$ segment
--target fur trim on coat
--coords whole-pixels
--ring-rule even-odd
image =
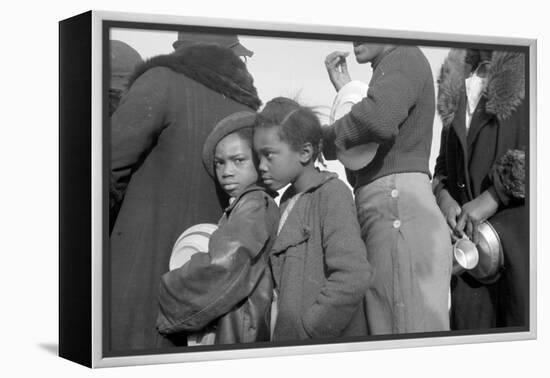
[[[485,112],[496,116],[500,120],[506,120],[523,101],[525,94],[525,61],[523,53],[494,51],[492,55],[487,84],[483,94],[487,99]],[[437,109],[444,126],[450,125],[458,108],[460,96],[464,89],[464,83],[469,65],[465,63],[466,50],[452,49],[442,66],[438,80],[438,98]]]
[[[506,198],[523,199],[525,198],[525,152],[521,150],[508,150],[495,164],[492,169],[491,177],[498,195],[501,200]]]
[[[128,81],[128,88],[144,73],[148,70],[155,67],[166,67],[177,73],[181,73],[205,86],[255,110],[259,109],[261,102],[253,83],[253,78],[247,70],[246,65],[229,49],[213,45],[195,45],[166,55],[155,56],[137,67]]]

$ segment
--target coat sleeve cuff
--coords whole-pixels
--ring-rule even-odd
[[[507,206],[511,200],[521,200],[525,198],[525,153],[521,150],[508,150],[495,164],[491,171],[491,178],[495,191],[495,193],[501,203],[505,206]]]

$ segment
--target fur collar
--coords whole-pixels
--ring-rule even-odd
[[[487,85],[483,94],[487,100],[485,109],[487,113],[495,116],[500,120],[504,120],[510,116],[523,101],[525,94],[525,82],[524,53],[493,51]],[[452,49],[442,66],[438,80],[438,97],[437,110],[441,117],[444,126],[450,125],[457,110],[461,94],[464,92],[464,83],[466,71],[469,67],[465,62],[466,50]]]
[[[156,67],[166,67],[177,73],[181,73],[205,86],[253,109],[257,110],[261,104],[257,91],[253,84],[253,78],[247,70],[245,64],[229,49],[213,45],[195,45],[176,51],[170,54],[153,57],[137,67],[128,81],[128,89],[136,79],[149,69]]]

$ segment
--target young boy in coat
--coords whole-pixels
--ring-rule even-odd
[[[270,310],[272,293],[272,281],[268,266],[269,252],[275,241],[279,219],[279,210],[272,197],[272,193],[257,184],[258,176],[255,157],[252,150],[253,127],[255,120],[255,113],[244,111],[230,115],[219,122],[206,140],[203,150],[203,162],[207,171],[230,197],[230,205],[225,209],[217,229],[211,236],[207,253],[197,253],[184,265],[163,275],[159,295],[160,312],[156,326],[161,334],[172,335],[182,331],[195,332],[209,326],[214,328],[215,344],[239,343],[269,341]]]

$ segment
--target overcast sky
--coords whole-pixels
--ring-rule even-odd
[[[304,105],[317,107],[327,118],[321,119],[325,124],[336,93],[328,78],[324,63],[325,56],[335,50],[349,51],[348,68],[352,79],[361,80],[368,83],[371,76],[370,64],[358,64],[355,60],[351,43],[347,42],[273,38],[240,35],[240,42],[254,53],[253,57],[248,59],[247,66],[253,77],[256,88],[263,103],[278,95],[294,98]],[[144,59],[157,55],[173,52],[172,44],[176,39],[178,33],[174,32],[112,28],[110,38],[125,42],[137,50]],[[428,48],[420,46],[431,65],[435,83],[441,65],[449,50],[445,48]],[[439,140],[441,128],[441,122],[437,113],[434,117],[434,129],[430,162],[430,169],[432,173],[439,148]],[[338,161],[327,162],[328,169],[337,172],[345,182],[344,169]]]

